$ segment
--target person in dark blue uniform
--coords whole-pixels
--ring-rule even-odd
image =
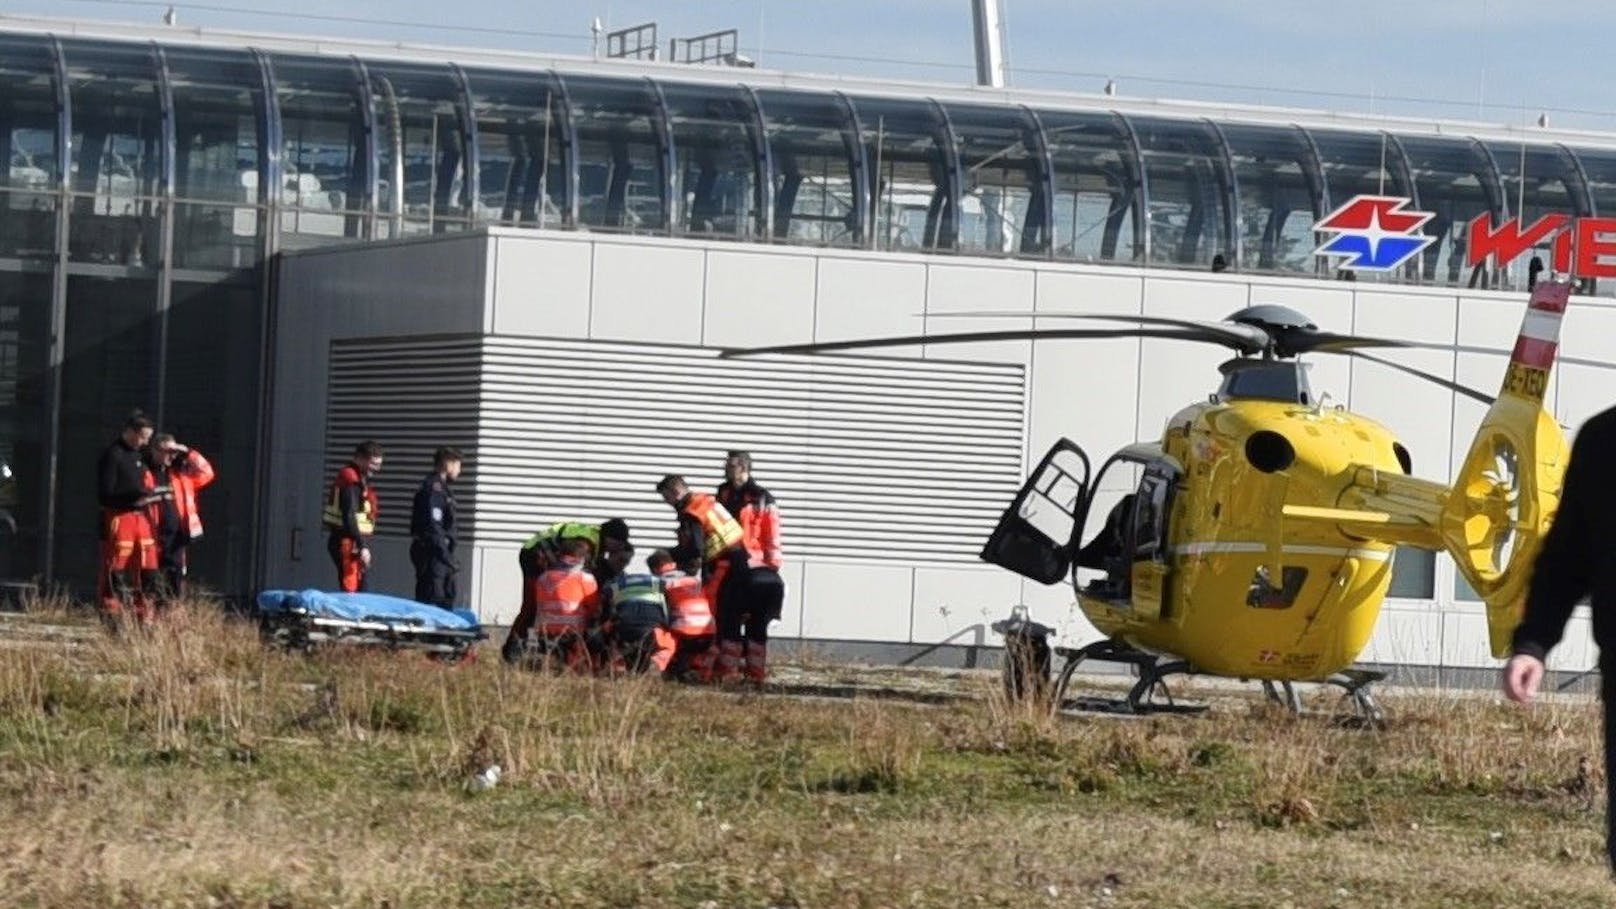
[[[460,450],[441,446],[434,454],[434,470],[424,478],[414,497],[412,512],[410,557],[416,574],[415,601],[452,609],[457,596],[455,578],[458,568],[455,553],[455,500],[450,486],[460,475],[463,459]]]

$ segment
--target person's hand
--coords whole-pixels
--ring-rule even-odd
[[[361,548],[359,551],[359,559],[364,567],[369,568],[371,564],[371,551],[367,548]]]
[[[1523,704],[1530,703],[1538,694],[1545,672],[1544,662],[1536,657],[1528,654],[1514,654],[1505,665],[1502,671],[1502,684],[1505,695],[1512,701]]]

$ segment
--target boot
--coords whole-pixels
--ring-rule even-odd
[[[748,641],[745,646],[745,654],[744,673],[747,681],[760,685],[764,684],[767,678],[767,644],[763,642]]]
[[[717,659],[716,680],[719,684],[724,684],[738,682],[743,678],[742,665],[744,653],[744,646],[742,641],[719,641],[719,650]]]
[[[689,680],[699,684],[710,684],[714,679],[716,642],[710,642],[707,646],[690,654],[688,661],[687,675]]]

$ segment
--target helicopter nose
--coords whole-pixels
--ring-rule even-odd
[[[1284,470],[1294,463],[1296,456],[1295,447],[1283,434],[1270,430],[1260,430],[1249,436],[1244,445],[1245,456],[1255,469],[1264,473],[1273,473]]]

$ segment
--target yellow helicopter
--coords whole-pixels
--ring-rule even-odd
[[[728,354],[817,353],[919,343],[930,345],[1018,339],[1168,338],[1221,344],[1238,354],[1221,365],[1222,383],[1208,399],[1185,407],[1169,419],[1159,441],[1134,443],[1111,455],[1093,476],[1084,450],[1064,437],[1041,459],[983,547],[980,558],[1047,585],[1070,579],[1083,613],[1106,638],[1083,648],[1055,650],[1067,660],[1049,693],[1060,707],[1075,669],[1089,659],[1131,663],[1139,674],[1123,705],[1127,710],[1174,709],[1162,679],[1179,672],[1261,680],[1269,696],[1299,711],[1294,681],[1340,685],[1363,720],[1382,718],[1367,687],[1383,675],[1350,667],[1369,640],[1389,585],[1396,546],[1448,551],[1486,605],[1492,653],[1505,656],[1520,616],[1532,559],[1556,509],[1569,450],[1562,429],[1542,405],[1571,286],[1547,281],[1535,287],[1497,398],[1367,352],[1363,348],[1432,346],[1325,332],[1297,311],[1271,304],[1245,308],[1218,322],[1135,316],[1063,314],[1077,320],[1133,323],[1128,327],[1031,329],[844,341],[732,351]],[[1359,356],[1490,404],[1453,485],[1413,477],[1410,454],[1384,425],[1314,397],[1301,356],[1317,352]],[[994,626],[1012,642],[1006,682],[1014,695],[1050,680],[1049,632],[1020,615]],[[1095,494],[1112,470],[1137,471],[1137,482],[1083,544]],[[1104,570],[1105,577],[1084,583],[1077,568]]]

